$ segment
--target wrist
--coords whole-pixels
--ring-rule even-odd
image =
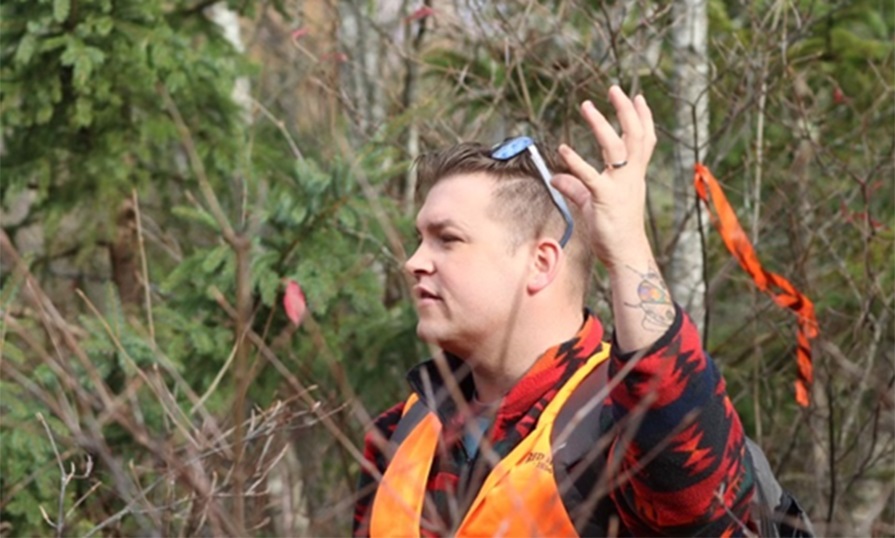
[[[649,242],[645,237],[627,241],[616,248],[611,250],[607,249],[606,254],[601,260],[611,274],[627,271],[630,268],[645,268],[651,266],[655,266],[655,259]]]

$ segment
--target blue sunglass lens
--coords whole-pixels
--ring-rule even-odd
[[[493,159],[502,160],[508,160],[523,152],[530,146],[534,144],[533,140],[529,137],[523,137],[525,136],[512,139],[502,144],[493,151],[491,155]]]

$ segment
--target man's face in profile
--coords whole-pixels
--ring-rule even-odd
[[[457,175],[442,179],[431,189],[416,219],[416,226],[420,239],[419,247],[404,265],[415,281],[413,293],[419,317],[417,333],[420,338],[462,358],[470,357],[479,346],[500,333],[509,322],[519,294],[523,289],[530,251],[525,245],[513,249],[512,223],[498,221],[489,207],[493,202],[494,180],[483,173]]]

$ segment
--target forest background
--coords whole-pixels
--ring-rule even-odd
[[[462,140],[496,142],[514,134],[530,134],[550,144],[568,140],[598,164],[599,155],[577,114],[577,104],[589,97],[604,111],[610,83],[647,96],[661,133],[649,175],[648,224],[660,264],[676,295],[696,317],[748,432],[764,448],[781,482],[803,502],[822,536],[895,536],[895,333],[893,329],[895,193],[894,4],[890,1],[736,0],[488,2],[482,0],[402,1],[5,0],[2,6],[0,314],[0,535],[347,535],[364,430],[374,415],[406,395],[403,372],[431,352],[414,335],[415,319],[401,265],[414,244],[415,179],[409,167],[420,152]],[[796,318],[754,287],[696,204],[691,171],[698,160],[717,175],[766,268],[785,276],[815,302],[819,332],[813,343],[815,381],[807,409],[794,400]],[[596,268],[590,305],[608,321],[606,274]]]

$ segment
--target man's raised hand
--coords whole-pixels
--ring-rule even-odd
[[[639,264],[652,256],[644,225],[644,211],[646,191],[645,178],[649,161],[656,143],[656,136],[651,112],[644,98],[640,94],[631,101],[617,85],[609,89],[609,99],[615,109],[622,133],[618,133],[600,111],[588,100],[581,105],[581,114],[593,133],[602,153],[605,167],[601,172],[583,159],[574,149],[563,143],[558,150],[571,170],[571,174],[559,174],[553,178],[553,184],[570,201],[579,207],[586,222],[580,223],[587,230],[594,253],[609,269],[627,264]]]

